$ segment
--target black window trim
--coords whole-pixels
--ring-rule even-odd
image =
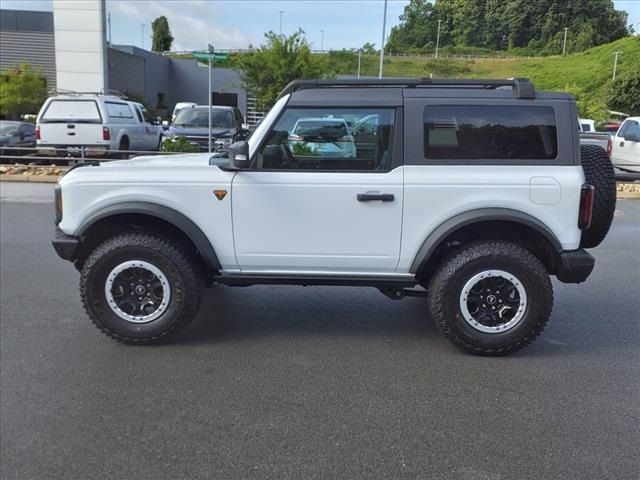
[[[499,164],[526,164],[530,162],[546,162],[550,164],[557,162],[560,154],[559,133],[557,114],[556,109],[549,105],[535,105],[499,104],[483,105],[477,104],[465,105],[452,102],[451,104],[439,103],[429,103],[424,106],[422,119],[423,125],[427,109],[431,107],[484,107],[489,108],[493,107],[522,108],[546,108],[551,109],[554,117],[556,131],[555,156],[548,158],[491,158],[486,157],[478,158],[453,158],[427,157],[426,140],[424,137],[424,126],[422,140],[424,160],[430,163],[455,164],[476,165]]]
[[[486,98],[480,97],[466,98],[437,98],[425,96],[405,96],[404,101],[405,120],[409,121],[404,124],[404,165],[409,166],[558,166],[580,166],[579,132],[575,126],[578,122],[578,114],[575,102],[572,98],[543,98],[532,100],[515,100],[511,98]],[[529,159],[522,160],[506,159],[476,159],[472,160],[428,159],[424,157],[424,142],[423,111],[425,107],[430,105],[456,105],[460,106],[473,105],[485,106],[489,105],[544,106],[552,107],[555,113],[558,142],[558,153],[555,160]],[[572,122],[567,122],[566,118],[571,118]],[[419,122],[414,121],[419,118]]]
[[[356,105],[338,104],[316,105],[305,106],[297,104],[289,107],[289,102],[287,102],[274,120],[269,130],[266,132],[251,159],[249,168],[242,171],[261,172],[292,172],[301,173],[305,172],[314,173],[352,173],[385,174],[390,173],[398,167],[404,165],[403,150],[403,139],[404,135],[403,126],[404,110],[402,106],[376,105]],[[261,169],[255,168],[258,154],[264,147],[273,130],[273,127],[278,124],[282,116],[284,115],[288,108],[298,110],[356,109],[392,109],[395,111],[394,126],[394,134],[391,138],[390,145],[390,149],[393,155],[391,164],[389,170],[356,170],[334,169]]]

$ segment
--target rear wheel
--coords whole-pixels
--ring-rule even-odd
[[[550,280],[542,263],[526,249],[509,242],[487,241],[471,244],[460,249],[444,260],[427,285],[429,310],[439,330],[453,343],[464,350],[474,354],[495,356],[509,354],[529,344],[544,328],[549,319],[553,302],[553,294]]]
[[[119,235],[104,242],[89,255],[82,269],[80,287],[84,307],[94,324],[107,335],[119,341],[130,343],[154,343],[169,339],[189,324],[198,311],[202,296],[203,280],[191,256],[180,246],[169,239],[154,234],[133,232]]]

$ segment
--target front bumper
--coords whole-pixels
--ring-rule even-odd
[[[564,283],[580,283],[585,281],[589,276],[593,270],[595,263],[595,258],[583,249],[570,251],[564,251],[559,254],[558,266],[556,275],[559,280]]]
[[[76,258],[80,245],[80,240],[76,237],[68,235],[63,232],[58,228],[56,227],[54,239],[52,240],[52,244],[57,254],[64,260],[72,261]]]

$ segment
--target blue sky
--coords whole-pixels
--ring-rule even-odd
[[[113,43],[139,45],[144,41],[145,49],[150,47],[150,24],[157,16],[166,15],[175,38],[174,50],[186,50],[206,48],[207,43],[211,43],[221,50],[228,48],[247,48],[249,44],[258,45],[262,43],[264,32],[271,30],[279,32],[280,11],[285,11],[282,15],[283,33],[290,33],[302,27],[314,48],[321,49],[322,30],[324,30],[324,49],[358,48],[366,42],[380,44],[384,0],[225,0],[107,0],[107,10],[111,15]],[[0,0],[0,8],[38,10],[52,10],[52,0]],[[636,31],[640,31],[640,0],[614,0],[617,9],[626,10],[629,14],[629,21]],[[398,17],[409,0],[389,0],[387,19],[387,35],[391,26],[398,24]]]

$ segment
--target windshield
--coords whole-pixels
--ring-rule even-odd
[[[15,135],[17,132],[19,127],[19,123],[7,122],[0,122],[0,136],[6,137]]]
[[[175,127],[187,127],[208,128],[207,109],[192,109],[184,109],[179,112],[174,123]],[[212,128],[222,128],[229,129],[234,127],[234,117],[232,111],[228,110],[211,110],[211,124]]]

